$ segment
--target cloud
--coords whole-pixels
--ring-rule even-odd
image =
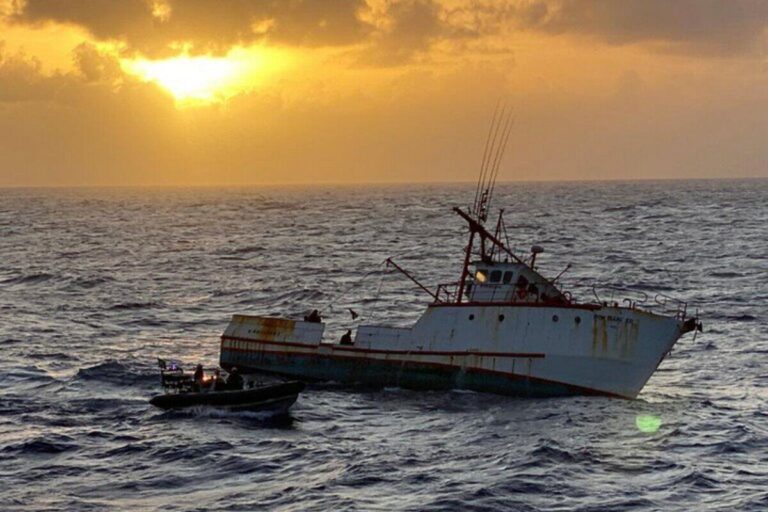
[[[148,179],[159,169],[170,166],[172,135],[183,128],[183,121],[174,107],[173,99],[159,88],[123,75],[113,75],[114,68],[108,55],[97,53],[93,47],[81,46],[74,51],[79,67],[70,72],[44,73],[38,60],[21,53],[0,53],[0,184],[27,183],[31,184],[60,183],[78,184],[116,181],[132,173]]]
[[[66,0],[24,0],[9,18],[12,22],[35,25],[50,23],[73,24],[86,28],[96,39],[122,41],[132,50],[156,57],[178,53],[180,46],[186,46],[191,53],[226,53],[233,45],[246,45],[266,39],[282,43],[305,46],[316,46],[348,44],[365,36],[368,27],[358,19],[357,12],[366,5],[363,0],[219,0]]]
[[[369,0],[363,2],[271,0],[257,2],[92,0],[29,1],[13,15],[16,22],[31,26],[70,23],[91,31],[73,51],[70,72],[57,71],[46,61],[15,50],[24,46],[23,37],[4,33],[12,50],[0,48],[0,185],[188,183],[239,183],[471,179],[481,155],[489,117],[498,95],[508,95],[519,116],[501,178],[562,179],[631,177],[765,175],[768,164],[764,133],[768,132],[768,78],[764,60],[681,58],[607,46],[632,44],[699,55],[755,55],[766,29],[762,3],[735,0],[719,10],[708,0],[674,3],[583,0]],[[294,63],[279,72],[260,74],[257,86],[222,103],[187,109],[175,109],[173,97],[159,86],[124,74],[117,54],[101,51],[97,40],[120,41],[133,52],[178,53],[177,43],[193,44],[194,51],[227,50],[229,45],[264,40],[300,47]],[[520,49],[516,58],[477,51],[481,48]],[[62,30],[21,30],[43,38]],[[411,64],[397,69],[360,69],[360,61],[372,67]],[[304,48],[327,44],[338,48],[304,52]],[[586,38],[595,44],[574,45],[572,38]]]
[[[768,2],[760,0],[651,0],[537,0],[533,2],[516,1],[493,6],[485,5],[486,14],[503,19],[519,29],[540,31],[553,34],[573,34],[591,36],[610,44],[657,43],[664,49],[686,53],[736,54],[741,53],[764,52],[768,41]]]
[[[82,76],[89,82],[112,82],[121,78],[123,74],[123,72],[118,60],[115,56],[99,50],[96,46],[88,42],[84,42],[77,46],[73,51],[73,59],[77,68]]]
[[[358,63],[369,66],[391,66],[411,62],[417,55],[425,53],[438,40],[450,39],[469,34],[463,34],[463,29],[451,26],[445,16],[445,12],[438,3],[431,0],[390,0],[382,3],[369,5],[370,11],[369,22],[376,27],[358,59]]]
[[[226,54],[233,46],[264,42],[301,47],[336,46],[359,46],[363,56],[357,61],[372,65],[390,65],[408,62],[418,53],[427,51],[435,41],[480,37],[480,33],[452,21],[449,7],[433,0],[171,0],[24,0],[8,18],[13,23],[39,26],[51,23],[76,25],[85,29],[97,40],[123,42],[129,53],[138,52],[146,56],[157,58],[178,54],[183,48],[192,54]]]
[[[71,24],[86,28],[97,40],[123,41],[129,51],[155,57],[177,54],[182,46],[192,53],[226,53],[233,45],[247,45],[263,41],[303,47],[359,45],[367,49],[365,57],[369,64],[393,64],[409,61],[436,42],[499,37],[514,31],[534,31],[543,33],[588,36],[610,44],[646,43],[669,52],[726,55],[764,52],[768,44],[768,3],[764,0],[519,0],[130,0],[15,0],[15,11],[6,18],[13,22],[34,25],[49,23]]]
[[[85,87],[97,84],[104,86],[104,92],[108,94],[117,86],[137,85],[141,83],[124,74],[116,56],[100,51],[91,43],[82,43],[72,51],[75,68],[72,72],[62,72],[44,73],[40,60],[21,51],[11,54],[4,51],[4,44],[0,40],[0,103],[33,102],[51,102],[69,105],[79,95],[85,92]],[[92,86],[89,91],[94,92]]]
[[[391,16],[403,15],[404,27],[421,31],[423,38],[413,37],[412,43],[423,42],[428,40],[501,39],[516,32],[534,32],[546,34],[588,37],[611,45],[644,44],[655,50],[700,55],[764,55],[768,49],[768,1],[762,0],[634,0],[443,0],[439,2],[430,0],[422,2],[389,2]],[[404,48],[418,48],[417,44],[409,44]],[[393,32],[393,39],[405,39]]]
[[[53,100],[65,89],[70,85],[70,79],[65,75],[59,73],[49,76],[43,75],[41,71],[41,64],[39,60],[21,53],[9,55],[4,52],[4,45],[0,41],[0,104],[31,101],[46,101]]]
[[[764,140],[768,125],[768,75],[757,78],[753,61],[718,62],[693,59],[682,65],[676,61],[669,75],[655,76],[658,64],[630,51],[618,67],[577,67],[568,75],[559,75],[573,57],[570,50],[548,67],[552,74],[536,80],[530,90],[513,87],[516,73],[492,59],[469,60],[450,68],[412,66],[394,73],[333,67],[320,76],[306,70],[232,99],[227,103],[186,110],[174,108],[173,98],[156,86],[125,77],[111,78],[109,56],[87,46],[77,48],[78,67],[70,73],[43,74],[36,60],[14,52],[0,57],[0,185],[229,184],[284,182],[471,180],[480,161],[489,118],[498,94],[507,92],[519,115],[500,179],[585,179],[765,175],[768,158]],[[551,79],[564,84],[563,88],[546,88]],[[590,61],[589,48],[581,58]]]

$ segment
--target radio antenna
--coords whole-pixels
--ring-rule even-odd
[[[506,120],[505,127],[502,137],[502,143],[496,158],[491,180],[490,181],[490,190],[488,194],[488,206],[494,191],[500,167],[501,162],[505,153],[514,121],[511,110]]]
[[[499,98],[495,106],[486,141],[477,184],[475,197],[473,203],[473,213],[477,214],[478,213],[477,209],[479,196],[483,188],[486,168],[489,155],[490,144],[495,127],[501,101]]]
[[[472,212],[480,223],[484,223],[487,219],[491,198],[493,193],[501,162],[510,136],[512,124],[512,109],[504,105],[499,109],[501,102],[497,102],[488,132],[480,173],[477,184],[475,198]]]

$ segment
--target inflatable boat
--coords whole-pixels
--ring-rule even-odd
[[[232,373],[228,382],[224,382],[219,369],[214,370],[214,376],[206,378],[201,365],[196,371],[201,375],[187,373],[176,363],[167,364],[165,360],[158,359],[161,375],[161,383],[166,392],[150,398],[150,404],[163,409],[179,409],[204,406],[234,411],[245,411],[266,412],[276,415],[285,414],[294,403],[305,386],[303,382],[291,381],[266,384],[257,384],[252,381],[244,381],[239,375],[237,385],[232,389]]]
[[[300,392],[304,389],[304,383],[296,381],[290,381],[282,383],[257,387],[251,389],[219,391],[185,392],[167,393],[155,396],[150,400],[150,404],[163,409],[176,409],[199,406],[206,406],[235,411],[249,411],[268,412],[276,414],[285,414],[296,401]]]

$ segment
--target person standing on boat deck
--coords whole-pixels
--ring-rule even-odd
[[[232,367],[229,372],[229,375],[226,384],[226,389],[231,390],[243,390],[243,379],[238,370],[237,367]]]
[[[220,371],[217,367],[215,370],[213,383],[212,384],[212,391],[221,391],[226,389],[226,384],[220,374]]]
[[[320,323],[321,321],[321,317],[317,309],[315,309],[307,316],[305,316],[305,321],[315,323]]]
[[[353,343],[351,333],[351,329],[348,329],[346,333],[341,337],[340,342],[341,345],[353,345]]]
[[[202,364],[198,364],[195,369],[193,380],[193,385],[196,389],[196,391],[200,391],[203,386],[205,376]]]

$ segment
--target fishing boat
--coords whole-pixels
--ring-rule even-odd
[[[539,272],[535,262],[544,249],[533,245],[529,254],[519,255],[510,248],[502,210],[493,228],[486,227],[491,200],[511,124],[509,115],[494,113],[483,157],[473,205],[468,211],[454,207],[454,212],[468,225],[468,239],[457,283],[438,285],[433,292],[390,258],[386,263],[401,272],[432,298],[421,316],[412,326],[361,325],[342,343],[324,339],[326,324],[319,317],[299,319],[234,314],[221,338],[220,363],[225,368],[237,366],[244,372],[266,373],[304,380],[329,381],[362,386],[393,386],[424,390],[461,389],[517,396],[540,397],[583,395],[635,398],[682,334],[702,329],[696,314],[690,315],[687,303],[661,294],[616,300],[594,291],[594,300],[580,301],[559,285],[560,275],[550,279]]]
[[[282,415],[287,413],[289,408],[296,402],[299,394],[305,387],[304,382],[292,381],[255,386],[250,382],[242,389],[219,389],[216,380],[221,377],[212,376],[206,379],[202,384],[195,381],[192,374],[183,371],[181,367],[175,364],[167,365],[164,360],[160,359],[161,382],[166,392],[150,398],[150,404],[163,409],[182,409],[192,407],[209,407],[231,411],[246,411],[267,413],[271,415]]]

